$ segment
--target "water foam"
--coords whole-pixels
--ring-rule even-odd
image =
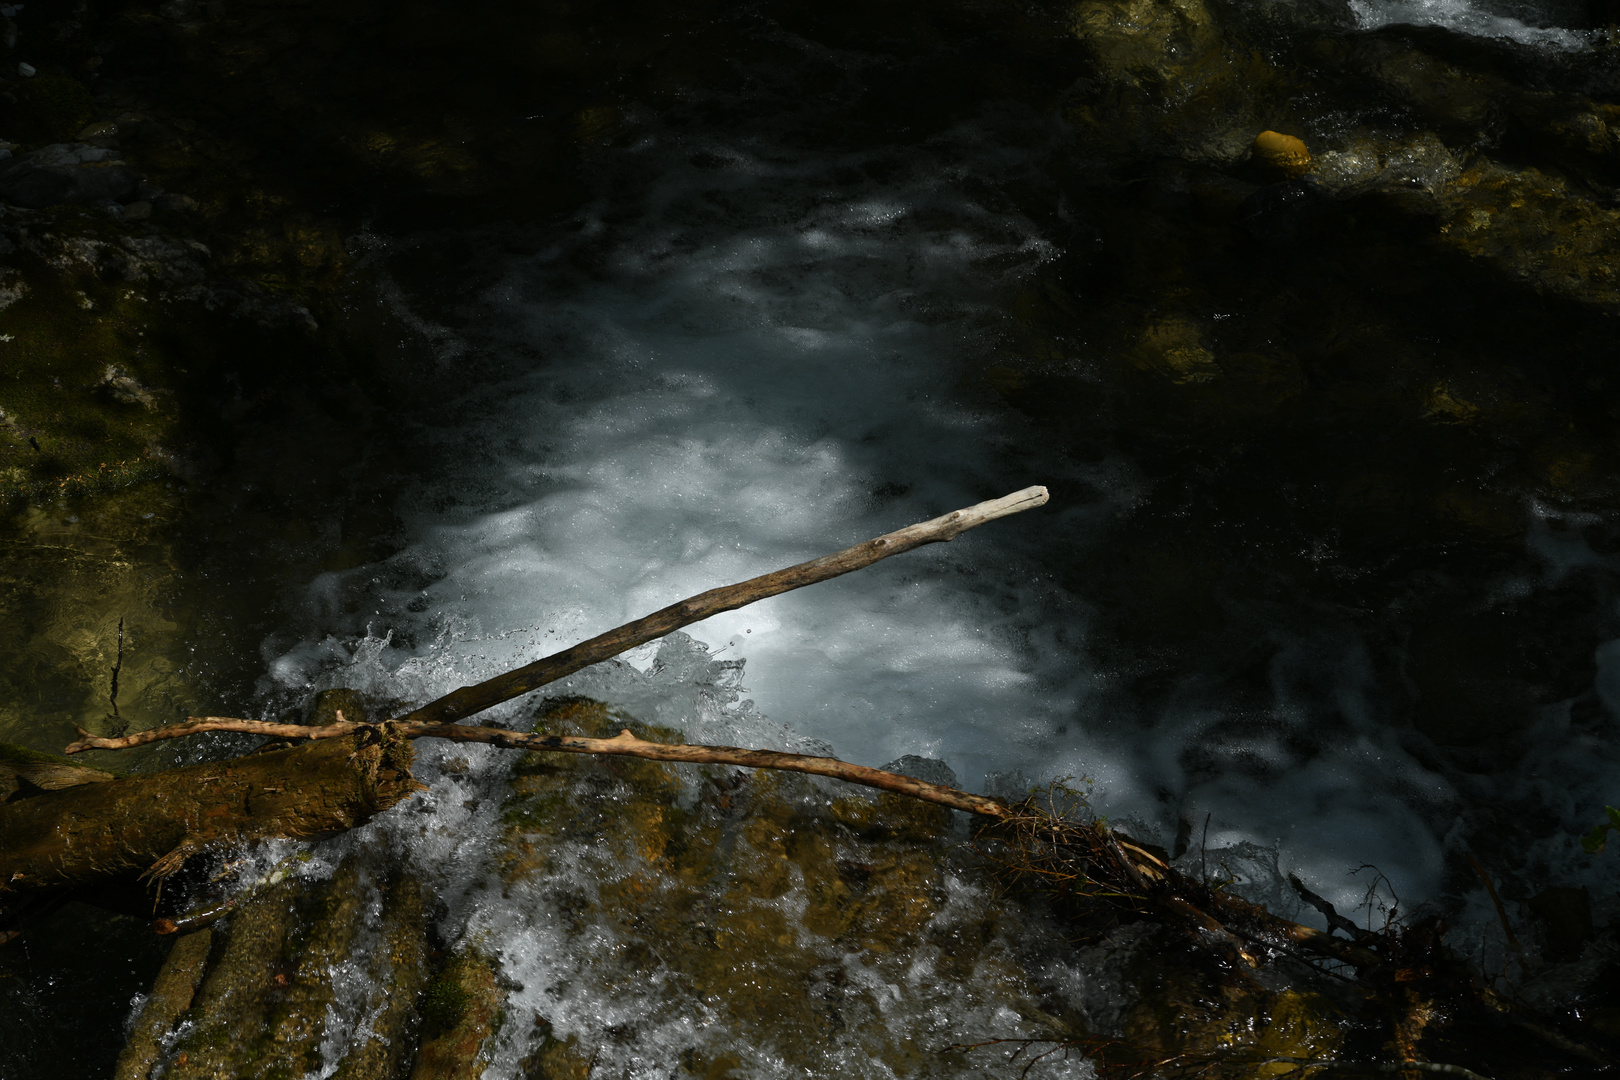
[[[1531,46],[1560,51],[1576,51],[1591,48],[1594,40],[1591,32],[1561,25],[1559,21],[1573,17],[1576,12],[1564,10],[1564,5],[1549,4],[1540,7],[1524,4],[1510,10],[1496,11],[1470,0],[1350,0],[1350,8],[1363,30],[1393,25],[1436,26],[1472,36],[1504,39]]]

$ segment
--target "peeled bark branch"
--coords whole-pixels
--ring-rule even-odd
[[[842,551],[738,583],[703,592],[548,657],[436,699],[394,721],[394,730],[410,739],[465,718],[710,616],[863,568],[881,560],[930,543],[947,542],[976,526],[1046,504],[1049,495],[1045,487],[1033,486],[1001,498],[984,502],[878,537]],[[316,728],[205,716],[119,738],[99,738],[80,729],[81,738],[64,749],[70,754],[93,748],[120,749],[211,730],[232,731],[278,737],[321,738],[356,731],[361,725],[346,723]]]
[[[972,527],[1046,504],[1049,495],[1045,487],[1033,486],[1004,497],[981,503],[878,537],[842,551],[738,583],[714,589],[689,598],[541,660],[439,698],[399,718],[400,730],[408,735],[411,728],[453,723],[697,621],[773,596],[861,569],[885,558],[934,542],[948,542]]]
[[[325,739],[354,733],[370,725],[347,721],[318,726],[311,726],[250,720],[237,718],[210,717],[188,717],[186,721],[119,737],[98,737],[76,726],[81,738],[64,748],[64,753],[72,754],[91,749],[127,749],[150,743],[204,732],[221,731],[260,735],[272,738]]]

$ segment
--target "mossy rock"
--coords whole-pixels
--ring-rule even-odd
[[[947,904],[948,814],[939,808],[886,794],[873,798],[802,775],[555,754],[529,754],[513,769],[501,871],[509,892],[572,890],[560,908],[569,934],[610,933],[618,943],[615,960],[683,987],[754,1045],[776,1047],[790,1057],[833,1040],[854,1039],[900,1075],[917,1075],[938,1068],[933,1054],[897,1040],[882,1022],[881,990],[844,981],[843,956],[885,972],[883,980],[899,980],[920,960],[999,987],[1011,1002],[1021,1001],[1023,975],[998,950],[993,916],[970,930],[940,923]],[[536,727],[548,733],[606,735],[627,727],[643,739],[678,740],[681,733],[652,729],[595,701],[566,697],[542,705]],[[697,1075],[723,1076],[740,1064],[701,1046],[684,1058]],[[579,887],[582,859],[595,885]]]
[[[1518,170],[1487,162],[1464,171],[1447,190],[1448,218],[1440,229],[1444,242],[1472,257],[1492,263],[1511,279],[1526,283],[1539,292],[1594,304],[1608,311],[1620,310],[1620,272],[1614,257],[1614,237],[1620,233],[1620,212],[1580,192],[1562,177],[1533,168]]]
[[[318,1072],[338,1057],[335,1080],[389,1080],[401,1075],[416,1047],[417,1003],[426,979],[426,914],[420,885],[407,875],[392,873],[376,884],[358,857],[344,863],[329,882],[312,882],[292,877],[263,890],[216,928],[213,952],[189,1009],[177,1017],[171,1032],[149,1032],[160,1044],[181,1036],[161,1052],[162,1075],[175,1078],[229,1076],[250,1080],[288,1080]],[[345,968],[365,971],[366,987],[357,1001],[341,991]],[[334,1041],[334,1017],[349,1015],[348,1045]]]
[[[492,961],[474,949],[468,949],[452,957],[424,993],[421,1011],[421,1044],[410,1076],[412,1080],[473,1080],[482,1074],[485,1063],[480,1053],[487,1039],[499,1029],[502,1020],[501,995]]]

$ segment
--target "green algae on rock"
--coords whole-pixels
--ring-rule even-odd
[[[488,1061],[481,1055],[485,1042],[503,1020],[502,996],[492,963],[471,946],[450,958],[427,987],[421,1000],[421,1042],[410,1074],[410,1080],[473,1080],[482,1075]],[[551,1052],[552,1059],[561,1056],[556,1049]]]
[[[1229,37],[1205,0],[1087,0],[1074,9],[1072,29],[1091,55],[1094,72],[1082,85],[1069,114],[1079,129],[1108,146],[1127,147],[1136,154],[1157,157],[1169,152],[1190,161],[1231,166],[1243,157],[1275,100],[1286,97],[1288,84],[1277,68],[1256,51]]]
[[[197,683],[185,664],[190,636],[187,614],[172,601],[179,575],[170,534],[179,511],[178,493],[154,482],[43,506],[29,507],[0,522],[0,608],[8,614],[0,624],[0,739],[56,750],[76,726],[105,731],[132,722],[142,726],[174,715],[197,698]],[[111,672],[119,667],[117,701],[112,700]],[[138,766],[142,759],[118,763],[119,767]]]
[[[1496,264],[1502,272],[1524,281],[1537,290],[1615,310],[1620,309],[1620,270],[1615,261],[1616,240],[1620,235],[1620,212],[1571,186],[1566,180],[1535,168],[1513,169],[1484,161],[1462,172],[1446,190],[1447,221],[1439,227],[1445,242],[1472,257]]]
[[[885,795],[872,799],[833,792],[795,774],[686,768],[626,759],[594,760],[530,753],[512,770],[501,878],[512,896],[565,891],[569,934],[611,933],[613,948],[592,960],[602,978],[682,987],[672,1005],[724,1016],[730,1036],[787,1061],[829,1063],[854,1052],[905,1076],[975,1068],[971,1058],[941,1058],[926,1046],[898,1039],[883,1022],[882,983],[908,986],[907,994],[944,999],[959,989],[1009,1003],[1037,1030],[1059,1039],[1072,1029],[1044,1011],[996,906],[962,898],[948,883],[952,833],[945,811]],[[677,733],[649,729],[592,700],[563,698],[544,703],[537,727],[549,733],[596,735],[628,726],[643,738],[671,738]],[[698,1040],[687,1056],[722,1071],[721,1048]],[[904,974],[922,962],[935,976],[921,985]],[[937,1033],[940,1048],[966,1034],[946,1024]],[[872,973],[870,984],[841,974],[850,963]],[[600,882],[594,889],[582,889],[581,871]]]
[[[219,420],[201,406],[226,366],[295,346],[315,327],[306,308],[222,276],[212,267],[207,247],[147,229],[132,229],[89,209],[26,211],[8,208],[0,212],[0,246],[13,255],[0,294],[0,410],[0,504],[111,490],[154,478],[194,478],[200,470],[192,448],[218,430]]]
[[[292,877],[257,894],[213,934],[223,940],[214,946],[190,1002],[178,1011],[156,990],[145,1010],[163,1012],[148,1023],[145,1011],[137,1019],[137,1036],[120,1060],[116,1080],[146,1080],[150,1076],[201,1078],[221,1076],[283,1080],[333,1066],[332,1076],[353,1080],[389,1080],[400,1075],[412,1058],[417,1000],[425,981],[427,928],[421,888],[408,877],[384,874],[380,883],[352,857],[328,881],[309,882]],[[189,962],[206,930],[178,939],[171,966]],[[355,988],[350,970],[356,968],[366,976],[365,987]]]

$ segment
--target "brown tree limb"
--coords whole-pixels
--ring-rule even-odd
[[[437,737],[454,741],[486,743],[504,748],[636,757],[653,760],[725,765],[793,771],[826,776],[989,817],[1005,818],[1011,811],[1002,801],[902,775],[835,759],[768,750],[751,750],[725,746],[653,743],[638,738],[627,730],[610,739],[523,733],[500,729],[448,724],[412,731],[411,737]]]
[[[153,742],[213,731],[235,732],[277,738],[316,739],[330,738],[353,733],[369,725],[346,721],[320,726],[311,726],[250,720],[237,718],[208,716],[204,717],[188,717],[185,721],[116,738],[95,736],[81,727],[75,727],[81,738],[64,748],[64,753],[73,754],[90,749],[128,749]]]
[[[461,688],[397,719],[402,733],[409,734],[410,729],[455,722],[695,622],[773,596],[861,569],[881,560],[930,543],[947,542],[976,526],[1046,504],[1049,495],[1045,487],[1033,486],[1000,498],[984,502],[886,534],[833,554],[693,596],[548,657],[471,686]]]

